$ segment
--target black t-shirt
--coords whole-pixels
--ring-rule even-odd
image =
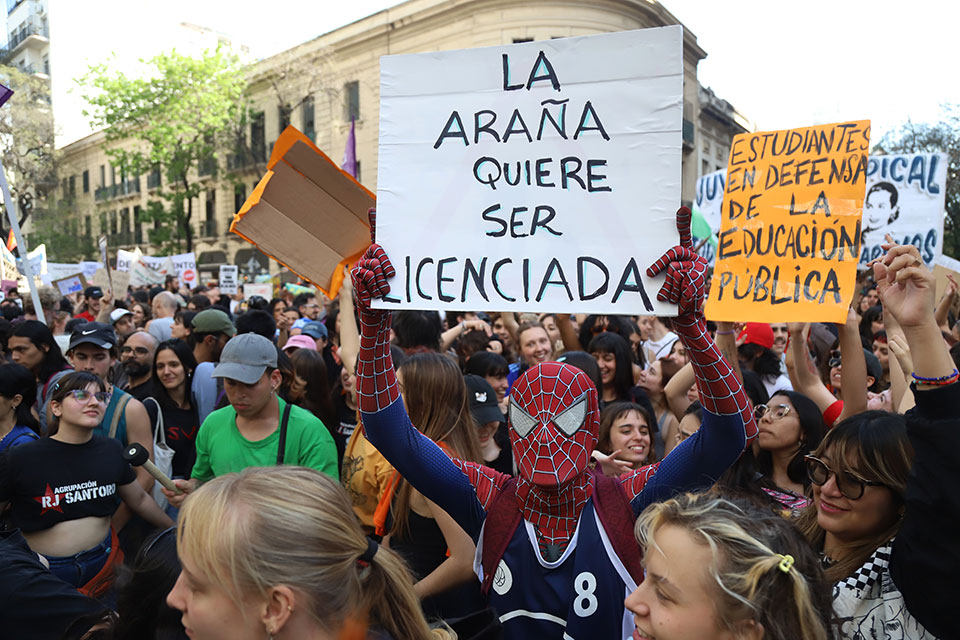
[[[338,425],[337,429],[347,440],[351,436],[357,424],[357,411],[347,406],[344,394],[340,396],[335,400]]]
[[[128,393],[141,402],[148,397],[153,396],[153,381],[148,379],[148,381],[136,386],[132,386],[126,389],[127,393]]]
[[[174,456],[172,464],[172,477],[189,478],[196,459],[195,439],[199,428],[199,419],[195,408],[183,409],[178,407],[162,406],[162,410],[166,443],[174,452]],[[143,402],[151,421],[152,429],[156,428],[157,421],[156,414],[158,404],[151,399]]]
[[[120,503],[117,488],[133,482],[136,477],[134,470],[122,457],[123,446],[118,440],[94,434],[88,442],[81,444],[69,444],[50,438],[45,438],[10,449],[0,456],[0,501],[11,501],[13,524],[26,532],[45,530],[62,522],[88,517],[108,517],[113,515]]]

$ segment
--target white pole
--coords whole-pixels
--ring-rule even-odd
[[[24,274],[28,282],[35,311],[39,321],[46,324],[45,316],[41,304],[28,255],[27,246],[22,236],[15,207],[11,197],[8,184],[2,162],[0,162],[0,185],[8,218],[17,243],[17,250],[22,259]]]

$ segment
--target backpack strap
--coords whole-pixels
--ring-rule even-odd
[[[507,480],[491,503],[484,520],[483,537],[481,551],[481,564],[483,571],[483,578],[481,590],[484,595],[488,594],[498,566],[512,538],[522,519],[522,515],[516,495],[516,479],[512,477]]]
[[[285,454],[285,446],[288,422],[292,406],[290,402],[286,403],[279,427],[280,430],[276,465],[278,466],[283,465]]]
[[[116,388],[117,391],[123,394],[118,401],[113,414],[110,427],[108,434],[109,438],[115,438],[119,422],[123,416],[127,405],[132,396],[129,395]]]
[[[617,478],[608,477],[595,469],[593,498],[595,511],[610,541],[614,551],[637,584],[642,582],[644,574],[642,566],[642,555],[634,535],[634,512],[623,488]]]

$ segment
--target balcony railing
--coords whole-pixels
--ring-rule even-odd
[[[96,189],[94,195],[96,201],[104,201],[123,196],[139,194],[141,190],[139,178],[127,180],[114,185],[100,187]]]
[[[161,186],[161,174],[158,172],[153,172],[147,175],[147,189],[153,189],[157,188]]]
[[[25,41],[32,36],[39,36],[45,38],[49,38],[49,32],[47,27],[40,21],[38,16],[33,15],[19,25],[15,30],[10,32],[8,42],[0,48],[0,59],[4,59],[11,54]]]

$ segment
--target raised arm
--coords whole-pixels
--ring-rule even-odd
[[[933,314],[935,278],[923,265],[916,247],[884,245],[888,252],[874,267],[879,293],[886,311],[898,320],[912,355],[915,369],[913,391],[918,405],[907,414],[907,432],[914,450],[914,457],[905,492],[906,506],[900,530],[894,543],[890,567],[891,577],[903,596],[910,614],[920,622],[933,637],[950,637],[956,628],[953,591],[940,589],[940,585],[951,584],[960,568],[960,552],[949,523],[960,519],[960,501],[956,489],[960,482],[960,387],[956,381],[958,375]]]
[[[670,379],[664,389],[668,405],[677,420],[682,420],[686,410],[692,403],[687,397],[687,393],[690,388],[696,381],[692,363],[688,362]]]
[[[806,323],[788,323],[789,339],[789,347],[787,351],[786,362],[789,376],[794,390],[807,396],[816,403],[821,413],[825,412],[837,400],[824,384],[817,373],[813,362],[807,349],[807,339],[810,329],[810,325]]]
[[[707,262],[693,251],[689,228],[691,211],[683,206],[676,215],[681,244],[670,250],[646,271],[650,278],[665,271],[666,279],[658,295],[659,300],[678,304],[679,315],[673,320],[673,328],[685,345],[696,379],[704,417],[701,429],[674,449],[658,467],[648,467],[622,479],[635,511],[639,512],[646,505],[684,490],[692,490],[709,486],[738,458],[746,446],[758,433],[752,407],[732,367],[717,347],[707,331],[702,305],[705,293]]]
[[[411,423],[402,402],[390,351],[391,311],[371,308],[372,298],[386,296],[390,291],[386,280],[396,273],[384,250],[374,241],[351,273],[356,296],[360,339],[356,373],[358,401],[367,438],[411,485],[451,515],[464,530],[476,538],[484,516],[483,507],[473,487],[484,480],[475,466],[454,462],[432,441],[420,433]],[[371,237],[375,235],[375,211],[370,211]],[[467,469],[470,477],[461,469]]]
[[[867,374],[866,363],[858,327],[857,317],[852,308],[849,309],[846,323],[839,326],[839,343],[842,361],[841,372],[841,398],[844,404],[838,422],[867,409]]]
[[[356,374],[356,363],[359,350],[359,334],[354,309],[352,280],[349,273],[347,273],[340,290],[339,296],[340,300],[340,310],[339,314],[340,326],[340,357],[344,368],[351,374]]]

